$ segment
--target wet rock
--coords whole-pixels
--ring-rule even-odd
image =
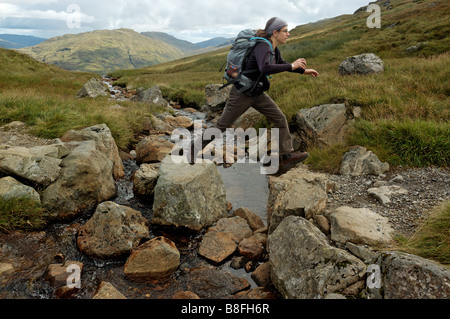
[[[296,115],[297,131],[299,133],[301,141],[300,149],[307,149],[313,146],[317,146],[321,147],[326,146],[335,145],[343,142],[348,131],[349,125],[354,118],[358,117],[359,111],[358,113],[359,108],[355,108],[341,104],[328,104],[300,110]]]
[[[210,266],[201,266],[190,271],[188,275],[188,286],[189,290],[195,293],[201,298],[209,299],[214,298],[216,299],[221,298],[230,297],[238,292],[249,288],[250,284],[246,279],[238,277],[227,272]]]
[[[180,291],[182,292],[177,292],[177,293],[173,295],[172,299],[178,299],[176,300],[182,299],[180,300],[196,299],[200,299],[200,297],[196,294],[192,292],[188,291]]]
[[[269,262],[268,262],[260,264],[251,275],[252,278],[259,287],[268,287],[271,285],[270,270],[270,266]]]
[[[175,145],[166,139],[162,136],[151,135],[145,138],[139,142],[136,148],[136,158],[139,163],[144,163],[161,162],[167,155],[171,154],[172,150]]]
[[[200,255],[216,263],[220,263],[230,256],[235,252],[237,245],[232,235],[231,234],[219,231],[210,231],[205,234],[199,247],[199,255]]]
[[[73,270],[74,268],[78,270],[77,275],[79,275],[79,279],[81,280],[81,275],[83,268],[83,263],[76,261],[67,261],[62,264],[53,264],[49,265],[48,270],[47,268],[46,278],[54,288],[59,288],[73,283],[69,277],[75,273]]]
[[[391,242],[394,231],[389,222],[388,218],[381,216],[370,210],[365,208],[360,208],[358,209],[344,206],[337,209],[330,215],[331,225],[331,240],[343,243],[350,242],[357,244],[366,244],[372,246],[385,245]]]
[[[152,219],[152,223],[164,225],[172,225],[178,227],[185,227],[197,231],[210,226],[218,220],[227,216],[226,205],[226,196],[223,181],[214,163],[200,163],[193,165],[182,163],[179,164],[171,160],[175,156],[167,156],[161,164],[160,171],[160,175],[155,190],[155,198],[153,208],[154,214]]]
[[[391,251],[380,252],[375,262],[380,267],[382,289],[385,299],[446,299],[450,294],[450,271],[445,267],[435,262],[413,255],[401,252]],[[369,289],[369,294],[371,298],[375,297],[372,290]]]
[[[12,177],[8,176],[0,179],[0,197],[7,199],[26,197],[40,203],[40,195],[36,190],[31,187],[22,184]]]
[[[208,229],[208,232],[218,231],[219,232],[224,232],[230,234],[233,240],[237,243],[241,242],[245,238],[252,236],[252,231],[249,226],[247,222],[242,218],[238,216],[234,216],[236,217],[223,218],[217,221],[216,225]]]
[[[399,186],[393,185],[389,186],[383,186],[376,188],[372,188],[368,189],[368,193],[376,198],[384,205],[388,205],[391,201],[391,197],[397,196],[398,195],[407,194],[408,192],[407,190]]]
[[[251,299],[255,300],[272,299],[276,299],[279,297],[271,291],[263,287],[258,287],[256,288],[244,291],[238,293],[233,297],[236,299]]]
[[[162,93],[157,85],[154,86],[146,90],[139,93],[132,98],[132,101],[139,102],[147,103],[160,106],[166,107],[170,107],[170,105],[168,101],[163,98]]]
[[[331,246],[323,233],[310,222],[300,217],[294,216],[289,216],[282,221],[268,239],[272,282],[284,298],[291,299],[295,298],[302,299],[323,298],[328,294],[341,291],[365,277],[366,266],[363,262],[344,250]]]
[[[237,270],[238,269],[244,268],[246,263],[247,263],[248,259],[246,257],[242,256],[234,256],[232,259],[231,264],[230,262],[230,267]]]
[[[175,244],[170,240],[164,237],[157,237],[140,246],[132,252],[125,265],[124,270],[125,276],[134,281],[141,281],[161,280],[165,279],[174,273],[180,265],[180,254]]]
[[[13,232],[5,233],[0,232],[0,265],[0,285],[3,292],[15,294],[15,290],[23,292],[28,296],[28,291],[32,289],[32,283],[38,283],[44,279],[49,265],[54,263],[53,256],[58,253],[57,243],[53,237],[48,235],[44,231],[38,232],[11,231]],[[23,298],[19,292],[20,299]]]
[[[371,174],[374,175],[380,175],[384,173],[389,170],[389,164],[381,162],[375,154],[363,147],[354,147],[345,154],[344,154],[340,168],[340,175],[348,175],[355,176]]]
[[[234,210],[233,216],[238,216],[246,220],[248,224],[252,231],[255,231],[264,227],[265,227],[264,223],[260,217],[248,209],[246,208],[240,208],[235,211]]]
[[[142,240],[149,238],[149,230],[147,221],[137,210],[111,202],[104,202],[99,205],[91,219],[81,228],[78,234],[77,245],[81,252],[91,257],[101,259],[111,259],[130,254],[132,250],[138,247]]]
[[[326,192],[327,186],[327,180],[324,174],[310,172],[307,168],[300,166],[289,171],[285,174],[279,177],[271,177],[269,180],[268,219],[269,233],[273,232],[281,221],[286,217],[291,215],[305,217],[308,219],[313,217],[314,215],[319,214],[325,209],[328,197]]]
[[[365,53],[357,56],[349,57],[343,62],[339,65],[339,74],[342,75],[357,74],[361,74],[380,73],[384,71],[384,63],[379,57],[372,53]]]
[[[109,90],[108,86],[99,79],[95,78],[92,78],[81,88],[76,97],[78,98],[82,98],[86,97],[95,98],[99,96],[109,96]]]
[[[262,257],[264,252],[264,248],[261,242],[254,236],[247,238],[245,238],[241,241],[240,242],[238,246],[238,250],[241,255],[247,257],[248,259],[255,260],[260,260]]]
[[[141,164],[139,170],[135,172],[133,180],[133,190],[135,194],[144,195],[153,195],[157,182],[159,176],[159,172],[155,165],[151,164]]]
[[[97,292],[96,293],[92,298],[93,299],[112,299],[116,300],[123,299],[127,299],[124,295],[115,288],[111,283],[102,281]]]

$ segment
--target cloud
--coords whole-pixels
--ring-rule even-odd
[[[131,28],[139,32],[150,31],[161,31],[190,40],[194,39],[203,40],[213,36],[223,36],[232,37],[243,28],[263,28],[267,20],[275,16],[281,17],[288,21],[291,27],[325,18],[353,12],[360,7],[368,4],[369,0],[348,0],[344,1],[332,0],[260,0],[256,2],[252,0],[147,0],[139,1],[105,0],[94,1],[90,0],[0,0],[0,32],[5,29],[22,27],[41,36],[45,33],[46,37],[60,35],[67,33],[76,33],[101,29]],[[67,9],[72,5],[77,6],[81,11],[77,13],[80,23],[80,28],[67,27],[67,19],[73,19],[75,12]]]

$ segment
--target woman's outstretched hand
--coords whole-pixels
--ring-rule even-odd
[[[318,77],[319,75],[319,74],[316,70],[312,69],[306,69],[305,68],[304,75],[311,75],[313,77]]]

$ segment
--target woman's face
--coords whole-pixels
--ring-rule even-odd
[[[288,38],[289,38],[290,34],[288,30],[288,26],[284,26],[280,31],[274,31],[274,36],[280,44],[284,44],[286,43]]]

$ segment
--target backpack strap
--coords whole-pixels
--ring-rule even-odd
[[[253,40],[261,40],[269,44],[269,45],[271,49],[273,53],[274,51],[273,46],[271,42],[267,39],[262,37],[254,37],[250,38],[251,42]]]

